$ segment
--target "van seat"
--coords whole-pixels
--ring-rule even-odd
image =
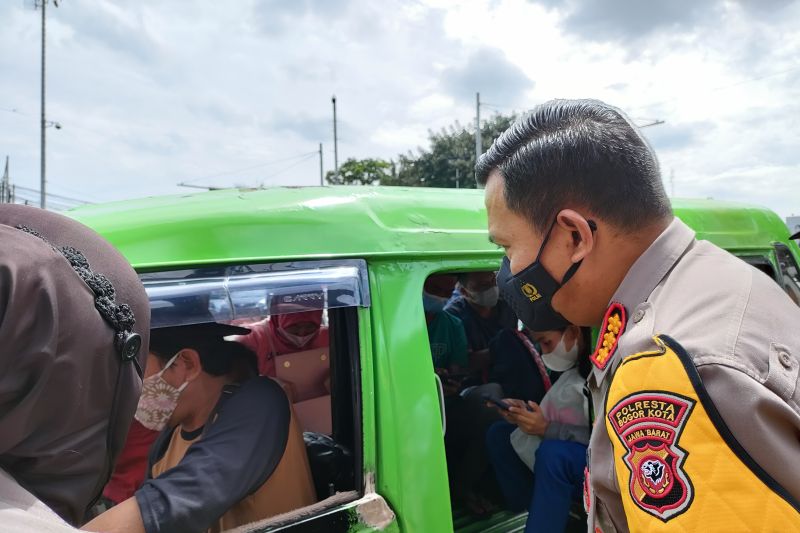
[[[294,403],[293,408],[299,423],[303,431],[331,435],[332,431],[331,400],[331,394],[322,396]]]
[[[319,500],[323,500],[337,493],[354,490],[355,484],[354,459],[351,451],[327,435],[311,432],[304,432],[303,437],[308,455],[309,463],[315,487]]]

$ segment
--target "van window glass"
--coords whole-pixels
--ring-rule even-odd
[[[174,305],[184,309],[187,301],[203,307],[218,321],[230,321],[261,317],[265,315],[356,306],[367,307],[370,303],[365,262],[358,260],[345,261],[305,262],[202,268],[141,274],[152,308],[162,308]],[[197,323],[196,312],[182,315],[169,314],[169,323],[153,322],[152,328]]]

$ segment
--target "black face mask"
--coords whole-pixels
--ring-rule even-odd
[[[516,275],[512,275],[510,269],[510,261],[504,256],[502,267],[497,275],[497,283],[500,289],[501,295],[514,311],[521,322],[532,331],[539,331],[562,330],[572,324],[552,308],[552,299],[556,292],[573,277],[581,264],[582,260],[571,265],[559,283],[547,271],[539,261],[555,224],[555,220],[547,232],[534,262]],[[595,231],[597,225],[592,221],[588,221],[591,230]]]

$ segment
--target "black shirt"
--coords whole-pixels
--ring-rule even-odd
[[[159,436],[150,451],[147,479],[135,495],[147,533],[205,531],[233,506],[260,487],[270,476],[282,458],[287,443],[290,420],[289,402],[283,390],[275,381],[265,377],[253,378],[238,386],[226,387],[209,421],[203,429],[191,433],[183,432],[181,436],[186,440],[202,436],[188,448],[182,460],[175,466],[154,479],[150,478],[153,465],[163,457],[176,428],[167,428]]]
[[[499,300],[492,315],[487,318],[482,317],[463,296],[457,296],[446,306],[445,310],[461,319],[467,338],[469,350],[477,351],[489,348],[489,341],[504,329],[517,330],[517,317],[511,309],[503,300]]]

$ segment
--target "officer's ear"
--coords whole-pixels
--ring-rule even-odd
[[[575,263],[584,259],[592,250],[594,246],[594,232],[596,229],[596,224],[579,213],[571,209],[564,209],[557,214],[557,223],[560,227],[569,232],[572,238],[571,261]]]

